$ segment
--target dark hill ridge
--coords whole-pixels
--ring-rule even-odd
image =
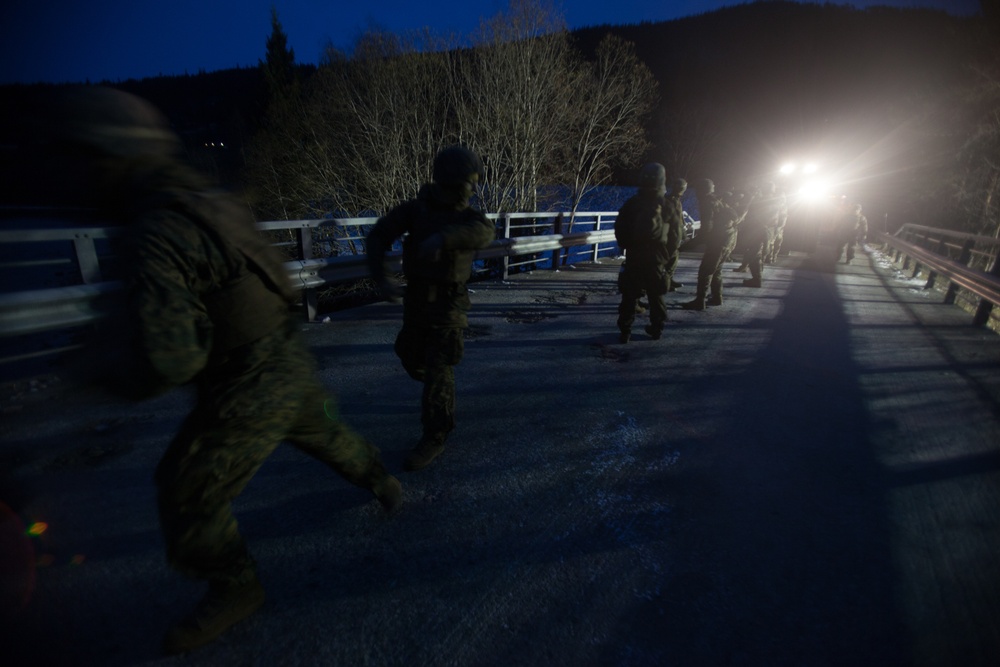
[[[958,18],[939,11],[881,8],[861,10],[840,6],[777,1],[745,4],[672,21],[586,28],[572,34],[582,52],[591,54],[602,37],[611,32],[631,41],[660,84],[661,102],[647,124],[654,148],[636,160],[655,159],[690,178],[708,174],[727,183],[757,176],[790,153],[815,152],[831,163],[855,165],[849,180],[864,181],[871,172],[896,173],[914,162],[914,150],[935,152],[909,136],[890,146],[881,145],[919,105],[948,104],[951,87],[968,79],[987,45],[979,18]],[[119,87],[144,96],[163,108],[185,139],[196,162],[228,185],[238,185],[243,146],[256,129],[264,105],[262,81],[257,67],[114,83]],[[17,142],[12,120],[18,105],[5,103],[0,110],[0,147]],[[30,86],[0,86],[5,102],[38,88]],[[864,194],[867,201],[879,196],[886,186],[879,181]],[[306,79],[316,68],[305,65],[301,70]],[[873,145],[883,152],[871,154]]]

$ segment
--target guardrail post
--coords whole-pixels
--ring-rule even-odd
[[[557,271],[559,267],[562,253],[563,251],[562,246],[552,251],[552,263],[551,270]],[[564,232],[562,228],[564,220],[563,213],[559,212],[553,223],[553,234],[560,235]]]
[[[974,318],[973,325],[980,326],[984,325],[989,321],[993,305],[988,299],[981,299]],[[989,274],[1000,277],[1000,249],[994,259]]]
[[[928,274],[928,278],[924,289],[933,289],[937,276],[937,272],[931,269]],[[937,246],[935,253],[939,255],[944,255],[946,246],[945,237],[942,237]]]
[[[501,218],[503,225],[503,239],[510,239],[510,216],[506,213],[501,213]],[[507,280],[509,277],[509,255],[505,254],[502,259],[502,280]]]
[[[297,229],[298,253],[301,260],[313,259],[312,246],[312,229],[307,226],[302,226]],[[304,311],[307,321],[312,322],[317,318],[318,302],[317,290],[313,288],[307,288],[303,290],[303,301]]]
[[[964,266],[968,266],[972,256],[972,250],[975,243],[973,239],[967,239],[963,245],[960,255],[957,261]],[[952,282],[949,286],[944,299],[944,304],[954,304],[957,296],[958,286]]]
[[[91,284],[101,282],[102,278],[94,240],[90,235],[83,233],[75,235],[73,240],[74,248],[83,284]]]
[[[593,253],[592,260],[595,264],[598,260],[599,252],[599,242],[595,242],[593,246]],[[602,216],[598,214],[595,221],[595,232],[601,231]]]

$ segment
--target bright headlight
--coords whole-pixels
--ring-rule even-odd
[[[815,180],[803,184],[798,193],[800,199],[807,201],[817,201],[827,196],[830,190],[830,185],[825,181],[819,180]]]

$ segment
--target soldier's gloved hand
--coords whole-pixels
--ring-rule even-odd
[[[403,288],[392,278],[387,276],[382,278],[379,285],[379,292],[383,299],[391,303],[397,303],[403,295]]]
[[[444,236],[440,233],[436,233],[424,240],[419,246],[418,251],[418,255],[421,260],[431,262],[440,260],[442,252],[444,248]]]

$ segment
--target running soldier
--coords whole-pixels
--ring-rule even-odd
[[[403,296],[403,324],[393,347],[407,373],[422,384],[422,436],[404,463],[405,470],[416,471],[425,467],[444,451],[446,439],[455,426],[456,403],[454,369],[464,354],[464,332],[468,325],[467,313],[471,306],[466,283],[471,275],[475,252],[490,245],[495,238],[495,226],[479,211],[469,206],[474,189],[483,178],[484,168],[478,156],[464,146],[452,146],[441,151],[433,161],[433,182],[422,186],[416,198],[398,205],[377,221],[366,241],[370,274],[387,300],[394,301],[400,296],[399,285],[386,273],[385,257],[395,240],[406,234],[403,244],[403,269],[407,284]]]
[[[168,630],[162,646],[167,654],[186,652],[206,644],[258,609],[265,601],[255,562],[238,530],[231,505],[283,439],[330,467],[351,483],[372,492],[387,512],[398,511],[403,497],[399,481],[385,471],[378,450],[338,418],[335,400],[320,383],[289,307],[296,298],[279,254],[257,232],[249,210],[229,195],[213,188],[180,159],[181,143],[157,109],[144,100],[110,88],[88,87],[70,90],[53,108],[59,117],[53,125],[64,178],[108,219],[127,224],[130,265],[126,282],[128,339],[116,339],[116,357],[103,362],[104,374],[118,373],[109,384],[128,399],[142,399],[189,383],[196,389],[196,404],[156,468],[159,515],[169,563],[183,574],[207,582],[208,590],[193,612]]]

